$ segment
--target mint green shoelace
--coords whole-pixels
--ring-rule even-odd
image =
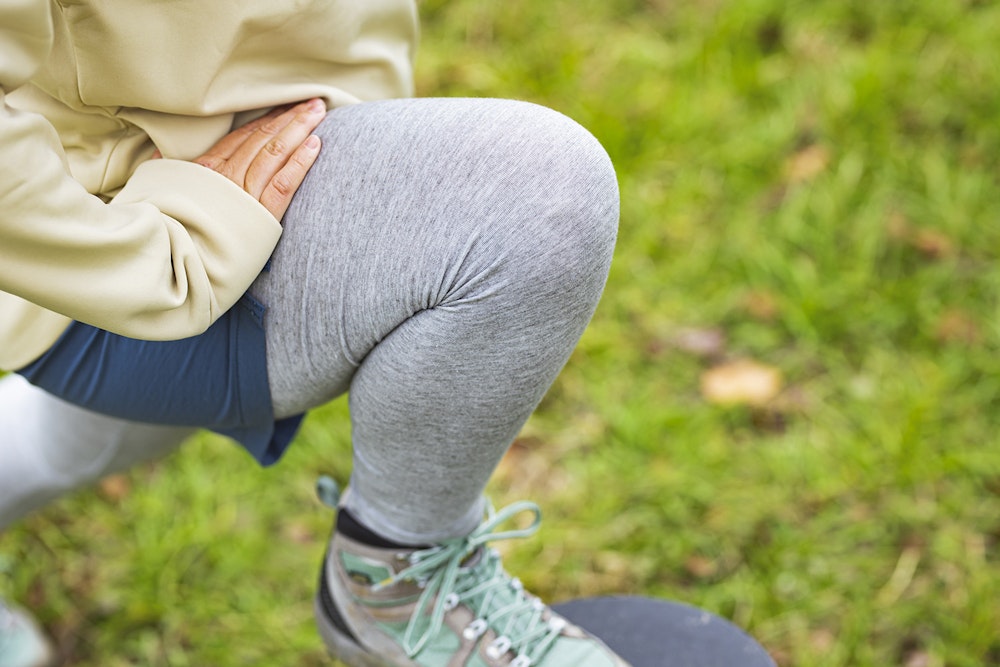
[[[538,599],[526,595],[519,580],[511,577],[504,571],[499,554],[492,549],[481,548],[488,542],[526,537],[536,533],[541,520],[541,511],[535,503],[523,501],[508,506],[497,512],[490,511],[486,521],[467,537],[448,541],[428,549],[416,551],[409,555],[410,567],[375,585],[376,591],[401,581],[415,581],[424,588],[403,637],[403,649],[413,658],[440,630],[447,612],[464,602],[477,617],[465,630],[466,639],[475,639],[491,627],[499,635],[487,650],[493,657],[498,657],[513,648],[518,654],[512,667],[527,667],[540,659],[556,640],[566,623],[559,619],[543,621],[544,606]],[[527,528],[501,531],[500,526],[522,512],[531,512],[535,519]],[[433,600],[429,625],[423,619]]]

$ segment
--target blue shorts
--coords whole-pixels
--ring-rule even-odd
[[[248,294],[201,335],[176,341],[145,341],[128,338],[74,321],[50,350],[31,364],[17,372],[33,384],[70,403],[117,418],[148,423],[205,428],[237,440],[263,466],[276,462],[287,448],[301,423],[302,415],[275,421],[267,375],[265,335],[263,325],[265,307]]]

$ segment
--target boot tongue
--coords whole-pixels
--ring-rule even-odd
[[[493,615],[496,611],[504,609],[516,609],[518,610],[497,620],[499,625],[493,629],[500,634],[505,634],[513,638],[525,635],[536,624],[545,622],[541,608],[533,605],[530,601],[532,596],[526,594],[519,580],[508,576],[502,569],[499,558],[492,550],[480,546],[462,562],[458,584],[458,588],[464,590],[479,589],[477,593],[465,599],[465,603],[481,618]],[[494,585],[483,585],[488,581],[497,580]]]
[[[484,557],[485,550],[485,546],[479,546],[461,561],[460,566],[463,570],[473,569],[481,563]]]
[[[466,590],[478,588],[487,581],[496,579],[498,571],[502,572],[497,557],[487,548],[480,546],[462,561],[459,587]],[[467,602],[471,607],[478,608],[482,615],[486,615],[496,609],[504,607],[513,602],[521,593],[521,586],[503,574],[503,584],[499,583],[485,587],[481,592],[472,596]],[[489,609],[480,608],[488,596]]]

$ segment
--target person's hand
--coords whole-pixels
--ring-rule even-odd
[[[326,108],[322,100],[314,99],[290,107],[278,108],[226,135],[205,153],[192,161],[227,177],[261,202],[276,219],[281,220],[291,200],[319,153],[321,139],[310,133],[325,118]]]

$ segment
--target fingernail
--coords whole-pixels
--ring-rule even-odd
[[[303,144],[310,149],[315,149],[319,148],[320,144],[320,138],[316,135],[310,135]]]
[[[326,111],[326,106],[322,99],[314,99],[309,102],[309,111],[315,112]]]

